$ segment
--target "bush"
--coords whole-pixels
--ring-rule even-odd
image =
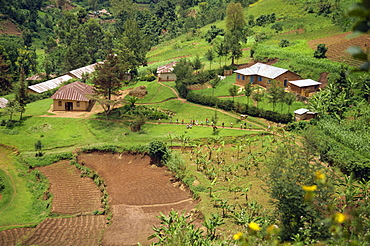
[[[170,156],[170,151],[167,146],[165,142],[155,140],[155,141],[150,142],[148,148],[148,154],[157,161],[157,164],[162,165],[168,161]]]
[[[25,163],[30,167],[38,167],[50,165],[58,161],[63,160],[68,160],[72,159],[73,155],[69,152],[67,153],[54,154],[39,156],[41,157],[29,157],[25,158],[22,160],[21,161]]]

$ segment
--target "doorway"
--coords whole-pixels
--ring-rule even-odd
[[[68,111],[72,111],[73,109],[73,102],[66,102],[65,105],[65,110]]]

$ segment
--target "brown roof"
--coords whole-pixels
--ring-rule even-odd
[[[86,95],[90,94],[94,94],[94,90],[92,86],[86,84],[79,81],[76,81],[76,82],[66,85],[62,87],[52,96],[51,97],[52,99],[63,100],[85,101],[89,101],[90,100]]]

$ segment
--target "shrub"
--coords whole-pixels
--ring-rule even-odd
[[[148,154],[157,161],[157,164],[162,165],[168,161],[170,156],[170,151],[167,146],[165,142],[155,140],[151,142],[150,141],[148,148]]]

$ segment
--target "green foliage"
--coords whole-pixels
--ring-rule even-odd
[[[167,146],[165,142],[154,140],[155,141],[151,141],[148,146],[148,154],[157,161],[159,165],[162,165],[168,161],[170,157],[170,151]]]
[[[343,172],[347,174],[354,173],[356,178],[363,178],[369,181],[370,165],[369,145],[368,141],[369,135],[367,127],[363,128],[363,127],[356,126],[356,123],[350,121],[346,122],[340,122],[336,119],[325,117],[318,121],[316,125],[309,127],[307,131],[304,134],[307,145],[312,147],[314,151],[318,152],[323,160],[328,162],[337,167]],[[358,124],[362,125],[360,120]]]
[[[88,153],[97,152],[102,152],[113,153],[118,153],[122,151],[123,150],[119,147],[114,145],[104,145],[100,146],[93,146],[85,147],[81,148],[82,152]]]
[[[326,58],[326,53],[328,49],[325,45],[326,44],[320,44],[317,47],[317,49],[314,53],[314,57],[319,59],[322,58]]]
[[[292,121],[293,117],[291,113],[285,114],[280,114],[280,113],[267,110],[263,110],[263,109],[248,105],[239,103],[234,103],[234,101],[228,100],[221,100],[215,97],[211,96],[205,96],[198,94],[193,93],[189,93],[187,97],[188,101],[196,103],[203,105],[214,107],[216,106],[221,109],[228,111],[235,110],[235,112],[242,114],[246,114],[252,116],[264,118],[271,121],[279,123],[287,123]]]
[[[284,39],[282,39],[279,44],[279,46],[283,48],[286,47],[290,46],[290,42],[288,40]]]
[[[210,43],[211,43],[213,39],[215,39],[218,35],[223,36],[225,35],[225,31],[221,28],[219,28],[215,25],[211,25],[210,30],[208,30],[205,37],[207,42]]]
[[[307,240],[314,239],[325,239],[328,235],[328,229],[326,225],[321,223],[325,215],[324,208],[322,208],[322,202],[327,201],[332,194],[329,186],[320,186],[315,196],[319,202],[316,204],[311,204],[307,202],[311,199],[302,188],[304,186],[311,186],[315,184],[315,172],[320,169],[319,164],[311,164],[312,157],[305,150],[286,140],[282,144],[276,151],[274,157],[269,161],[268,165],[270,172],[267,182],[269,184],[271,197],[275,200],[274,204],[276,205],[278,218],[281,222],[282,230],[280,236],[283,241],[292,239],[294,235],[299,235]],[[310,235],[305,235],[303,228],[310,231]]]
[[[67,153],[53,154],[47,154],[40,156],[41,155],[34,157],[27,157],[21,158],[21,161],[27,165],[28,166],[33,168],[36,167],[47,166],[52,164],[58,161],[63,160],[68,160],[72,158],[72,153],[66,152]]]

